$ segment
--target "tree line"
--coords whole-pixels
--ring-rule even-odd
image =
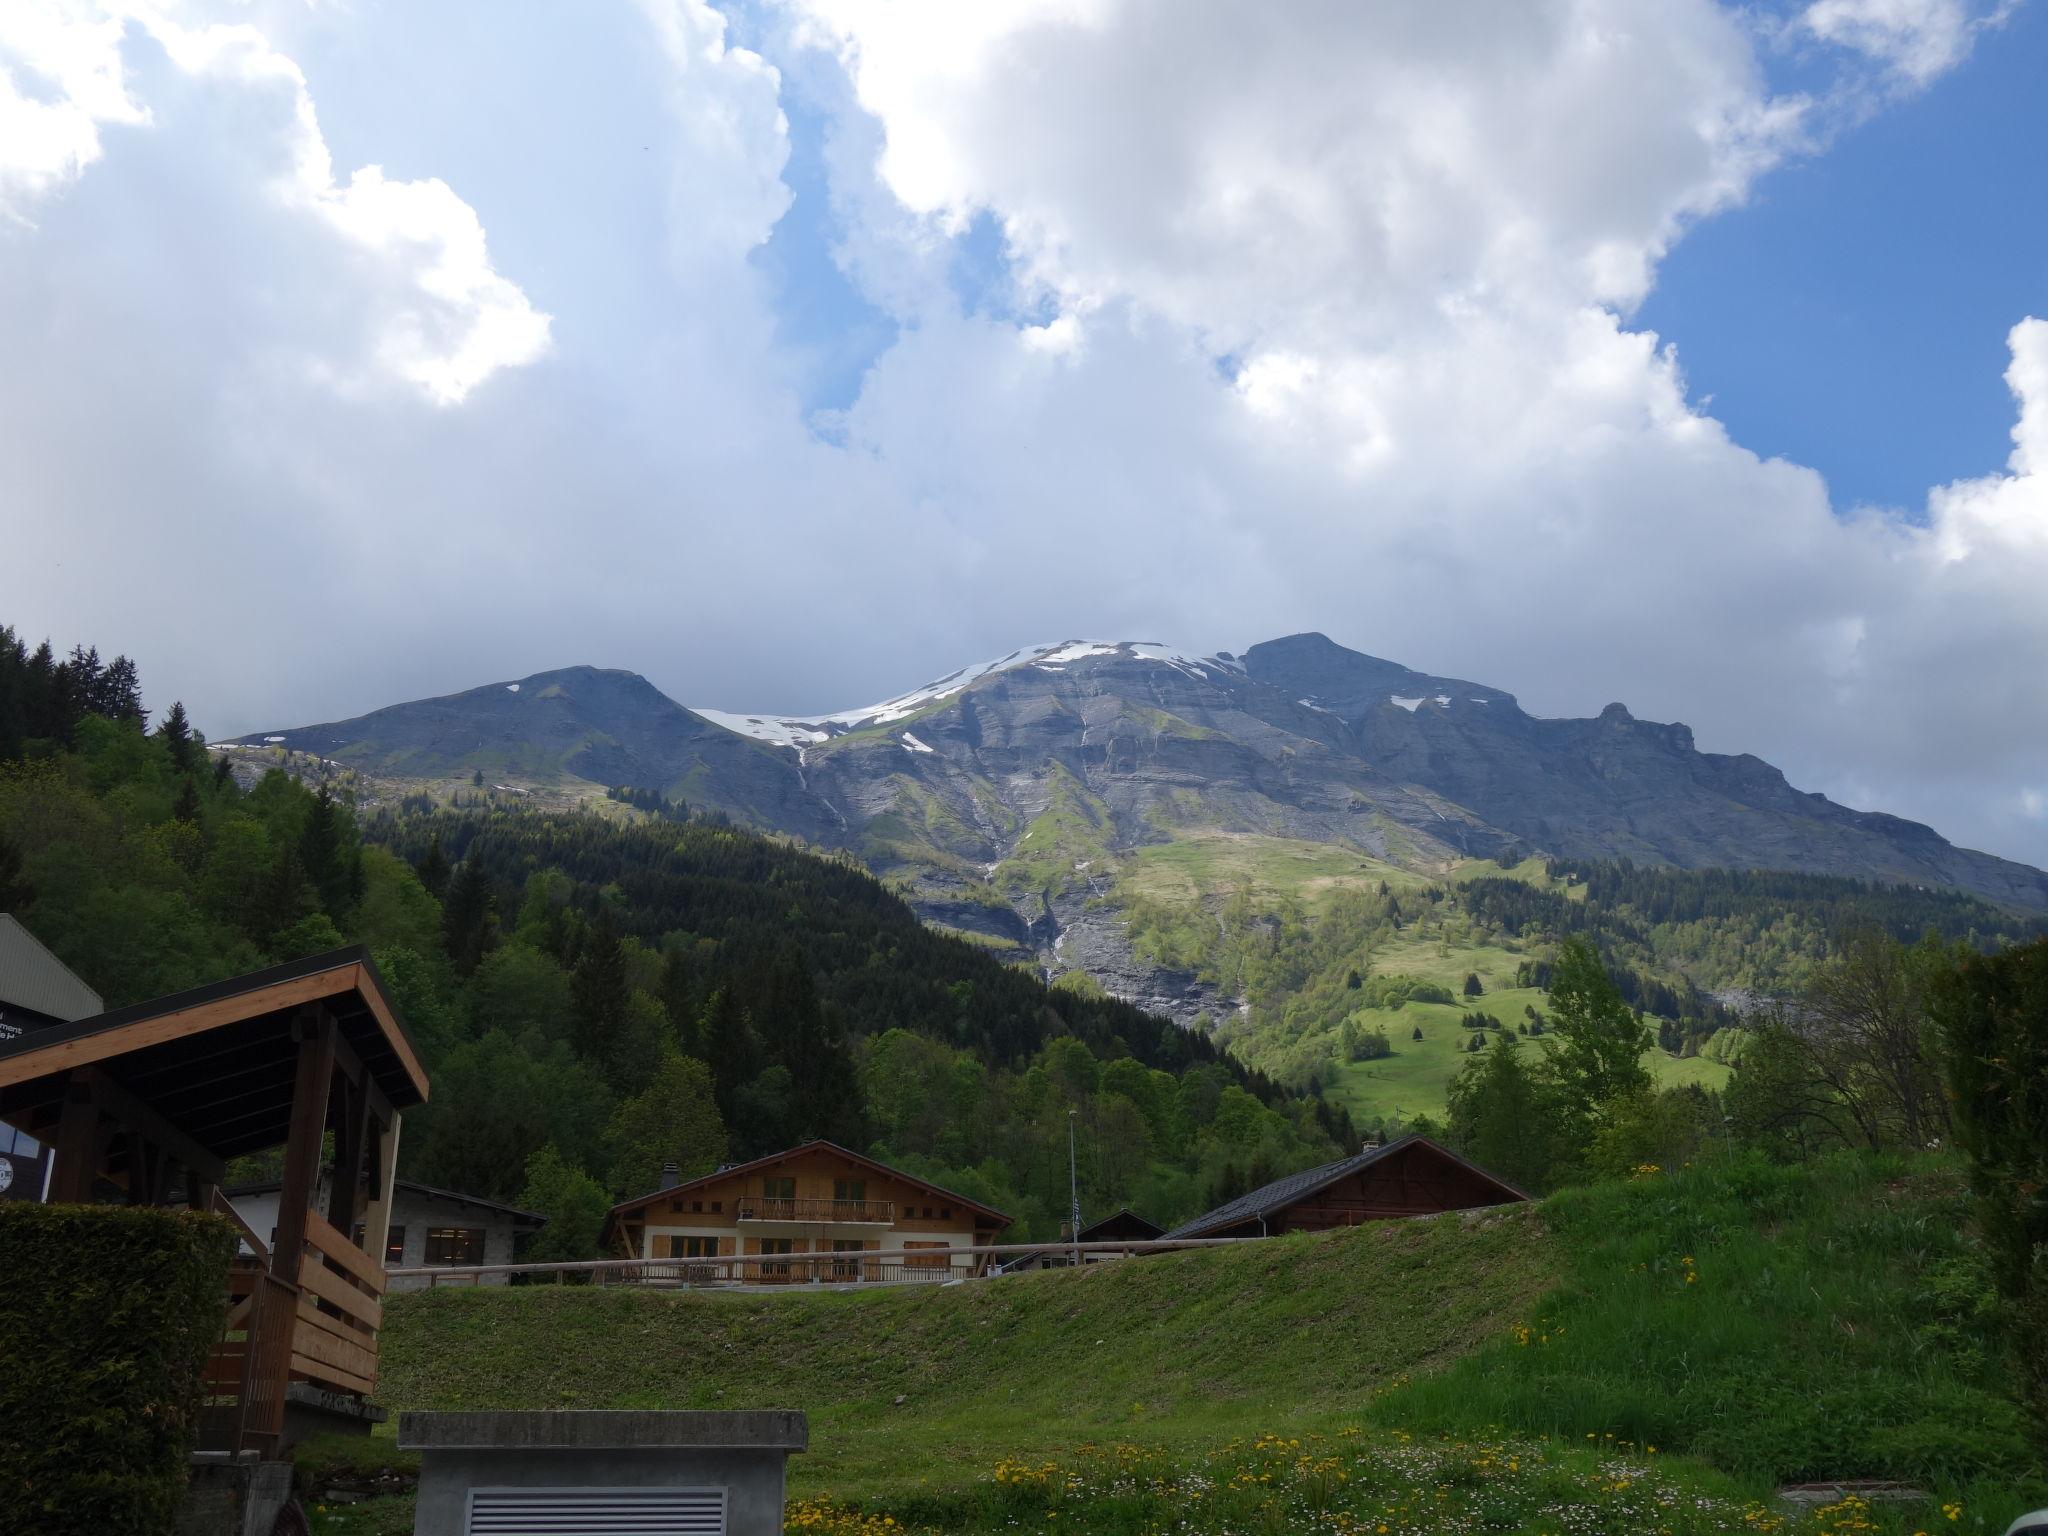
[[[1074,1111],[1084,1213],[1128,1205],[1176,1222],[1269,1177],[1333,1158],[1357,1136],[1343,1111],[1282,1089],[1201,1038],[1090,989],[1056,986],[929,927],[865,870],[722,825],[511,812],[392,811],[358,819],[344,777],[313,758],[284,769],[209,748],[177,707],[149,725],[132,668],[100,666],[88,651],[48,665],[0,630],[6,752],[0,759],[0,901],[116,1007],[354,942],[368,946],[436,1085],[430,1104],[409,1115],[400,1168],[409,1178],[530,1205],[548,1215],[547,1256],[587,1256],[611,1202],[652,1188],[667,1160],[692,1173],[819,1135],[890,1160],[1017,1216],[1016,1238],[1055,1237],[1067,1204],[1066,1134]]]

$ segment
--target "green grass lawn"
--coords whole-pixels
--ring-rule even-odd
[[[1535,1207],[1407,1222],[948,1287],[765,1297],[543,1287],[401,1295],[387,1312],[380,1397],[389,1407],[799,1407],[810,1415],[813,1450],[791,1463],[792,1528],[839,1536],[1062,1527],[1122,1536],[1168,1531],[1577,1531],[1992,1532],[2048,1495],[1985,1323],[1989,1296],[1954,1164],[1852,1158],[1791,1170],[1744,1158],[1559,1195]],[[1792,1522],[1763,1503],[1778,1481],[1860,1476],[1917,1479],[1938,1501],[1897,1514],[1851,1508]],[[406,1500],[381,1499],[316,1515],[322,1533],[392,1536],[409,1528]],[[352,1454],[391,1455],[382,1440]]]

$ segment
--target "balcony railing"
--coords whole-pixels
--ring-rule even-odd
[[[893,1202],[885,1201],[828,1199],[808,1197],[771,1197],[743,1196],[736,1202],[737,1219],[766,1222],[890,1224],[895,1214]]]

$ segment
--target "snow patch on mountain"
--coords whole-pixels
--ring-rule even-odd
[[[1049,672],[1064,672],[1071,665],[1092,659],[1115,656],[1168,665],[1197,680],[1213,681],[1212,671],[1243,673],[1243,665],[1234,659],[1197,657],[1154,642],[1114,642],[1073,639],[1018,648],[1002,657],[971,665],[897,697],[866,707],[813,716],[748,714],[694,707],[693,713],[721,727],[773,745],[797,749],[854,730],[892,724],[959,693],[988,676],[1030,666]]]

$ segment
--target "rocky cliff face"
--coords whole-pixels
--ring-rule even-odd
[[[578,667],[378,711],[359,719],[250,737],[321,755],[369,774],[446,781],[482,768],[492,780],[641,786],[826,846],[848,848],[906,887],[929,917],[1038,954],[1049,966],[1085,968],[1120,994],[1187,1018],[1230,1002],[1133,959],[1117,912],[1118,872],[1135,851],[1201,835],[1321,846],[1420,870],[1517,850],[1682,865],[1776,868],[1959,887],[2010,905],[2048,910],[2048,876],[2022,865],[1954,847],[1926,827],[1799,792],[1759,758],[1698,753],[1686,726],[1637,721],[1618,703],[1591,719],[1536,719],[1502,691],[1352,652],[1317,634],[1256,644],[1244,655],[1191,656],[1149,643],[1070,642],[1026,648],[877,705],[814,719],[685,710],[636,675]]]
[[[1594,719],[1539,719],[1525,714],[1512,696],[1458,680],[1426,677],[1337,646],[1318,634],[1255,645],[1245,659],[1251,678],[1326,701],[1356,733],[1357,751],[1391,776],[1428,787],[1535,848],[1573,856],[1622,858],[1690,867],[1725,866],[1783,869],[1967,889],[1997,902],[2035,908],[2048,906],[2048,877],[2030,867],[1951,845],[1925,826],[1881,813],[1856,811],[1790,786],[1778,770],[1757,757],[1699,753],[1687,726],[1637,721],[1622,704],[1610,704]]]

